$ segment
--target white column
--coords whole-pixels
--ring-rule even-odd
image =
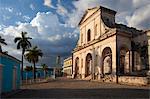
[[[132,63],[133,59],[132,61],[132,51],[129,51],[129,73],[132,74],[132,67],[133,69]]]
[[[1,92],[2,88],[2,64],[0,64],[0,97],[1,99],[1,94],[2,90]]]
[[[90,66],[89,67],[91,75],[93,73],[92,70],[92,60],[90,60],[89,63]]]
[[[95,61],[96,53],[94,47],[93,49],[92,61],[91,65],[92,67],[92,79],[95,79],[95,69],[96,65],[95,67]]]
[[[125,70],[124,70],[127,75],[130,71],[130,52],[128,51],[125,56],[125,64],[124,64],[125,66]]]
[[[100,56],[100,66],[99,64],[100,68],[99,74],[102,74],[103,70],[102,72],[103,60],[102,56]]]
[[[85,77],[86,72],[85,67],[86,69],[85,63],[86,65],[86,60],[83,56],[83,62],[82,75],[82,79],[86,78]]]
[[[74,78],[75,74],[75,63],[76,65],[75,61],[75,57],[73,57],[73,69],[72,74],[72,78]]]

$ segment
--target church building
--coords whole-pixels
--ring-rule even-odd
[[[150,82],[148,77],[150,69],[150,39],[149,41],[150,35],[150,30],[145,31],[143,30],[138,30],[135,28],[126,26],[126,25],[116,23],[115,20],[116,11],[100,6],[99,7],[95,7],[87,10],[86,11],[81,20],[79,23],[79,27],[80,31],[79,39],[76,46],[73,51],[73,73],[72,78],[95,80],[93,79],[99,80],[105,82],[113,82],[143,84],[147,84]]]

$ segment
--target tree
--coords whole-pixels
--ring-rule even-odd
[[[32,66],[26,66],[26,68],[24,70],[27,72],[29,72],[33,70]]]
[[[23,62],[24,54],[26,50],[27,49],[31,47],[31,43],[30,43],[29,39],[33,39],[29,37],[26,37],[27,33],[28,32],[21,32],[21,37],[16,37],[14,40],[15,43],[17,43],[17,49],[22,49],[22,60],[21,73],[22,81],[23,79]]]
[[[0,43],[4,45],[7,45],[6,41],[5,43],[5,39],[3,39],[0,35]],[[2,49],[0,44],[0,52],[2,52]]]
[[[39,57],[42,57],[43,55],[42,51],[40,49],[39,50],[37,46],[36,46],[32,48],[27,50],[27,53],[25,54],[25,58],[28,62],[33,63],[33,71],[34,79],[36,79],[36,73],[35,75],[36,70],[34,69],[36,69],[35,64],[39,61]]]
[[[40,65],[42,66],[42,70],[44,71],[44,76],[46,79],[46,73],[48,69],[48,66],[45,64]]]

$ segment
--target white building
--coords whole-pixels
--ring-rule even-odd
[[[84,79],[88,78],[91,79],[95,79],[107,82],[133,83],[138,84],[145,84],[149,83],[149,82],[147,78],[147,73],[150,69],[150,45],[150,41],[149,39],[150,35],[150,31],[146,31],[138,30],[134,28],[125,26],[125,25],[115,23],[115,19],[116,11],[100,6],[100,7],[91,8],[86,11],[79,24],[80,32],[80,36],[76,47],[73,51],[73,77],[76,78]]]

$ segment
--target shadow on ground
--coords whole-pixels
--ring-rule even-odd
[[[139,89],[123,88],[103,88],[95,89],[97,88],[93,89],[71,89],[54,88],[50,89],[25,89],[18,93],[8,97],[3,97],[6,98],[53,98],[57,99],[68,98],[84,98],[97,99],[95,98],[99,99],[103,99],[105,98],[110,99],[114,98],[112,99],[138,99],[136,98],[141,99],[141,98],[144,99],[149,99],[149,89]]]

